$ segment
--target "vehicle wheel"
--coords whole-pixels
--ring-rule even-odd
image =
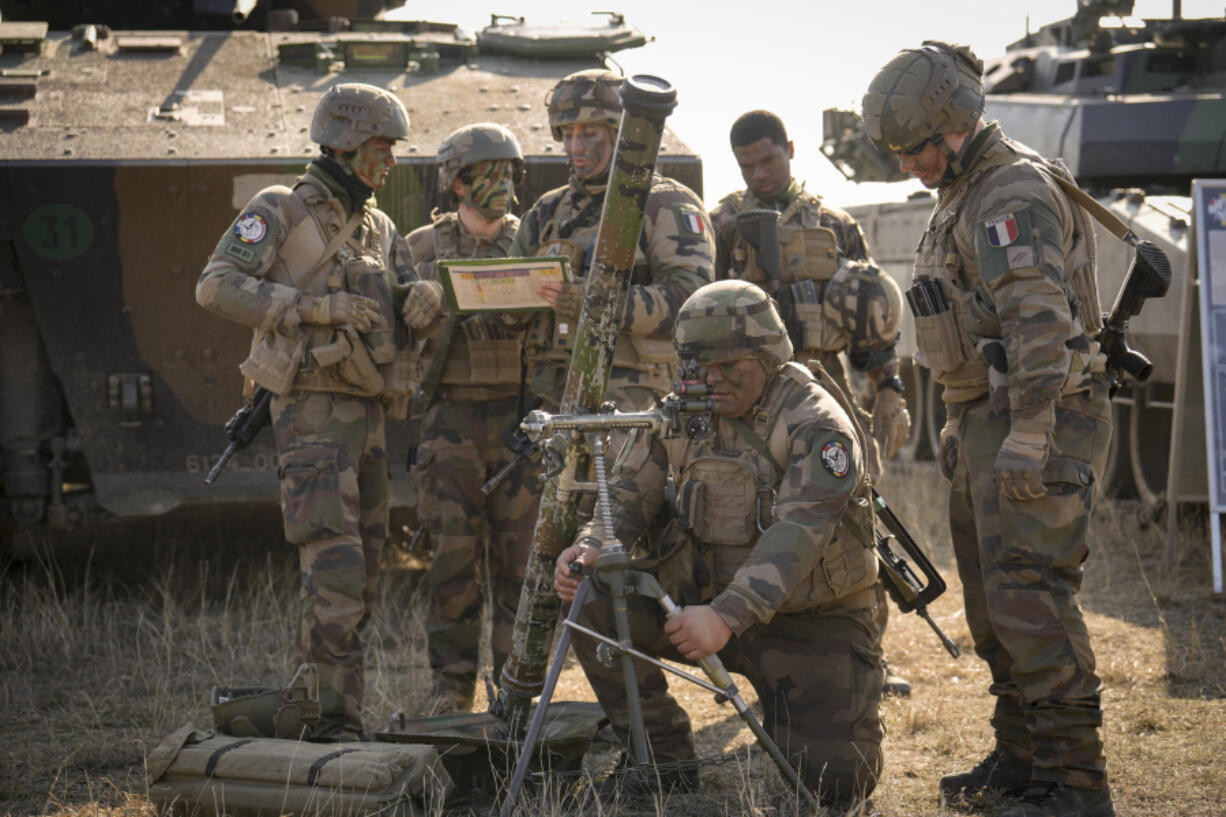
[[[895,455],[894,459],[909,461],[924,459],[931,459],[933,455],[927,444],[926,412],[924,395],[927,372],[906,359],[900,366],[900,376],[906,386],[904,394],[911,420],[910,434],[907,440]]]
[[[1132,397],[1118,396],[1112,402],[1112,418],[1113,430],[1104,474],[1099,477],[1099,497],[1137,498],[1137,491],[1133,482],[1129,440]]]
[[[1149,507],[1156,508],[1164,504],[1169,464],[1170,437],[1172,421],[1172,404],[1161,391],[1172,389],[1170,384],[1140,384],[1132,387],[1133,402],[1130,408],[1129,437],[1129,451],[1132,477],[1138,497]]]

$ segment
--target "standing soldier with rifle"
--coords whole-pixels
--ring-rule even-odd
[[[361,706],[365,684],[360,634],[374,607],[381,550],[388,534],[389,478],[385,446],[385,416],[403,420],[411,384],[413,338],[401,319],[402,307],[414,314],[437,311],[437,301],[413,285],[409,248],[387,215],[376,208],[372,197],[394,165],[393,143],[408,136],[409,117],[396,95],[375,86],[348,82],[330,87],[316,107],[309,137],[322,148],[292,189],[274,185],[257,194],[223,235],[197,284],[196,300],[208,310],[254,329],[251,354],[239,367],[248,380],[272,393],[269,408],[278,450],[285,538],[299,549],[302,585],[302,615],[294,666],[307,662],[318,664],[321,719],[313,740],[350,740],[363,735]]]
[[[1088,554],[1087,533],[1097,477],[1103,473],[1112,430],[1107,367],[1097,336],[1103,326],[1096,284],[1094,235],[1087,215],[1063,185],[1075,186],[1066,168],[1005,137],[996,123],[984,124],[983,65],[967,47],[931,41],[893,57],[873,79],[862,103],[866,133],[878,150],[897,155],[899,167],[938,192],[938,201],[918,248],[914,278],[906,296],[916,318],[917,358],[942,386],[948,419],[941,435],[940,467],[951,485],[950,526],[974,648],[992,672],[994,748],[976,768],[939,781],[943,800],[975,802],[988,790],[1000,790],[1017,800],[1001,817],[1112,817],[1114,813],[1102,749],[1101,683],[1085,622],[1076,600]]]
[[[569,184],[544,194],[525,215],[510,256],[567,256],[577,281],[544,284],[540,293],[555,309],[538,315],[529,326],[525,344],[533,392],[554,409],[559,404],[575,339],[585,276],[592,260],[622,108],[619,92],[623,79],[604,69],[580,71],[559,81],[546,100],[553,138],[562,143],[572,169]],[[708,217],[698,197],[681,183],[656,175],[652,178],[626,307],[616,348],[607,397],[624,410],[647,408],[670,390],[674,376],[671,333],[677,310],[688,295],[712,279],[715,249]]]
[[[865,373],[874,393],[871,415],[856,405],[857,419],[873,433],[866,442],[868,464],[875,480],[881,477],[884,460],[891,458],[909,437],[910,424],[895,346],[900,333],[902,297],[893,279],[873,266],[861,226],[848,214],[804,189],[790,174],[794,148],[779,117],[766,110],[753,110],[742,115],[731,125],[730,143],[748,189],[727,195],[711,214],[717,241],[716,277],[748,280],[766,289],[778,303],[798,361],[818,360],[848,396],[853,394],[839,354],[843,352],[854,368]],[[886,667],[885,694],[910,695],[910,683]],[[878,618],[883,637],[888,623],[889,608],[884,594],[879,596]]]
[[[436,713],[468,710],[472,707],[479,657],[482,599],[479,577],[482,563],[487,566],[486,591],[493,605],[493,669],[496,677],[510,648],[512,629],[539,500],[539,484],[530,468],[513,469],[487,497],[481,486],[514,457],[502,436],[526,415],[521,382],[520,348],[523,324],[511,316],[450,316],[430,334],[420,360],[422,432],[413,454],[412,481],[418,512],[435,548],[427,579],[430,596],[426,627]],[[458,200],[456,211],[433,214],[432,223],[410,233],[408,241],[418,276],[441,298],[439,260],[506,257],[520,220],[509,211],[515,201],[515,184],[522,182],[524,167],[520,146],[511,131],[495,123],[480,123],[456,129],[438,148],[438,190]],[[430,331],[430,325],[413,326],[415,330]]]

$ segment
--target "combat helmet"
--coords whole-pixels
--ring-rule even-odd
[[[514,165],[514,181],[517,186],[522,182],[524,171],[523,155],[519,144],[512,132],[500,124],[486,122],[464,126],[454,131],[443,140],[436,154],[439,166],[437,184],[440,193],[447,193],[462,169],[483,161],[494,160],[511,160]]]
[[[764,290],[749,282],[732,279],[707,284],[695,291],[682,305],[675,325],[674,342],[679,359],[685,364],[711,365],[759,353],[781,366],[792,358],[793,348],[784,324],[770,296]]]
[[[319,723],[321,716],[317,664],[303,663],[287,686],[282,689],[263,687],[213,687],[210,699],[215,728],[218,732],[239,737],[263,737],[287,739],[300,739],[309,734]]]
[[[408,138],[409,116],[403,104],[395,94],[376,86],[362,83],[343,83],[331,86],[318,103],[311,124],[310,139],[318,144],[343,152],[354,150],[369,138],[379,136],[395,140]]]
[[[559,81],[548,93],[545,100],[552,134],[555,141],[562,141],[561,125],[593,122],[606,125],[616,132],[619,127],[622,107],[619,91],[624,79],[613,72],[603,69],[590,69],[570,74]]]
[[[848,336],[851,362],[858,369],[872,368],[879,358],[889,359],[899,336],[902,318],[902,295],[896,282],[869,261],[845,260],[823,290],[823,317],[825,322]]]
[[[917,153],[927,141],[940,134],[970,132],[984,111],[983,64],[968,47],[928,40],[919,49],[906,49],[889,61],[873,79],[862,101],[862,117],[867,138],[880,151],[886,153]]]

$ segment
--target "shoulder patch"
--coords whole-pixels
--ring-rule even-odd
[[[846,477],[851,467],[851,457],[844,444],[838,440],[829,440],[823,447],[820,454],[822,464],[829,473],[840,479]]]
[[[248,211],[240,216],[235,223],[234,232],[238,239],[245,244],[253,244],[261,242],[267,235],[267,224],[264,218],[257,213]]]
[[[252,265],[256,259],[256,252],[251,248],[232,241],[226,243],[223,253],[247,265]]]
[[[702,236],[705,231],[705,220],[700,209],[696,206],[691,204],[683,204],[673,208],[679,230],[682,235],[695,237]]]
[[[976,227],[976,247],[982,278],[986,281],[993,281],[1009,271],[1028,268],[1036,266],[1037,260],[1030,212],[1027,206],[1007,214],[986,219]]]

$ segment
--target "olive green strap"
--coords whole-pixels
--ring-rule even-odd
[[[738,418],[726,418],[721,418],[722,422],[727,422],[732,429],[748,444],[767,459],[776,469],[776,479],[782,477],[785,472],[784,466],[778,463],[770,449],[769,444],[746,423]]]
[[[1110,232],[1122,241],[1131,244],[1137,239],[1126,224],[1117,216],[1082,190],[1074,183],[1052,171],[1051,176],[1071,198],[1079,204],[1096,220]]]

